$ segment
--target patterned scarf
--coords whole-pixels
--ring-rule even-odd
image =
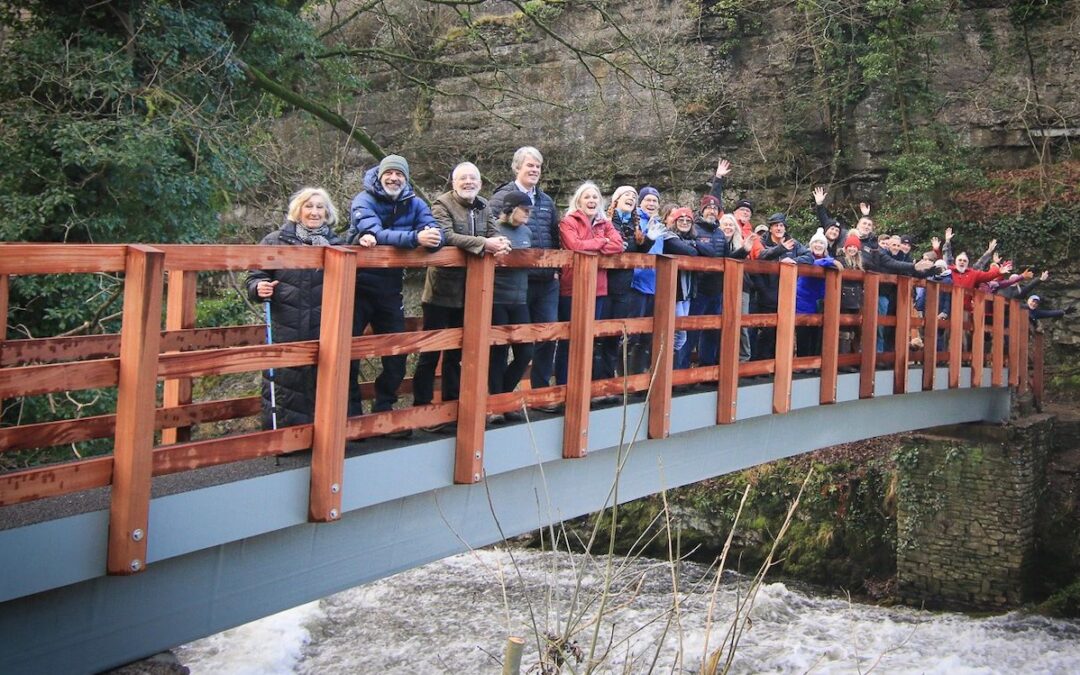
[[[314,230],[310,229],[299,223],[295,223],[295,228],[296,236],[307,245],[318,246],[329,246],[330,244],[328,237],[330,233],[329,227],[325,224]]]

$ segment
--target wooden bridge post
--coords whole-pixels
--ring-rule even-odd
[[[910,353],[910,336],[913,293],[913,278],[906,276],[901,276],[897,278],[896,289],[897,305],[894,347],[894,394],[907,394],[907,385],[909,373]]]
[[[573,259],[572,300],[569,338],[568,371],[565,399],[563,458],[581,458],[587,454],[588,442],[588,426],[591,395],[595,314],[595,303],[597,284],[598,256],[575,251]]]
[[[940,285],[936,282],[927,282],[926,287],[926,292],[924,309],[923,354],[923,378],[922,391],[930,391],[934,389],[936,377],[937,353],[937,337],[939,321],[938,316],[940,309]]]
[[[963,344],[964,333],[963,328],[965,309],[966,289],[955,285],[950,289],[951,295],[951,308],[949,320],[949,333],[948,352],[949,356],[948,369],[948,388],[954,389],[959,387],[959,379],[962,362]]]
[[[825,269],[825,292],[823,314],[819,402],[823,405],[835,403],[836,399],[837,373],[838,375],[840,301],[842,281],[842,271],[831,269]]]
[[[0,274],[0,355],[2,355],[3,347],[2,342],[7,339],[7,325],[9,305],[9,274]],[[2,412],[4,401],[0,396],[0,412]]]
[[[123,313],[120,349],[112,480],[107,568],[108,574],[132,574],[145,570],[152,475],[157,365],[160,341],[164,252],[141,244],[126,247]]]
[[[999,295],[994,295],[992,303],[991,385],[993,387],[1004,387],[1004,350],[1006,338],[1005,319],[1006,299]]]
[[[338,247],[325,247],[324,252],[324,275],[313,431],[308,517],[310,522],[327,522],[337,520],[341,513],[347,419],[352,318],[354,310],[357,257],[355,250]]]
[[[676,257],[660,255],[656,260],[656,278],[652,346],[651,370],[653,382],[649,398],[648,438],[667,438],[670,434],[670,417],[672,394],[676,310],[675,306],[678,283],[678,263]]]
[[[970,387],[975,388],[981,387],[983,380],[983,370],[985,366],[986,310],[987,295],[981,291],[975,291],[972,319],[973,323],[973,329],[971,343],[971,378]]]
[[[861,311],[861,332],[860,341],[861,353],[859,395],[861,399],[872,398],[874,394],[876,363],[876,351],[878,320],[878,300],[880,279],[877,274],[868,272],[864,274],[863,289],[863,299]]]
[[[494,255],[473,256],[469,254],[466,258],[466,278],[463,334],[457,424],[454,481],[459,484],[471,484],[479,482],[484,476],[483,461],[490,361],[490,340],[495,268]]]
[[[795,321],[796,309],[795,305],[798,268],[796,264],[783,264],[779,265],[779,277],[774,365],[773,400],[773,412],[782,414],[790,411],[794,352]]]
[[[741,340],[742,300],[744,275],[742,262],[728,257],[724,262],[724,279],[723,302],[721,321],[721,336],[719,356],[717,424],[730,424],[736,421]]]
[[[196,299],[197,271],[171,270],[167,274],[167,293],[165,326],[166,330],[177,330],[194,328],[196,323]],[[192,403],[192,378],[180,378],[164,380],[162,408],[169,408]],[[191,440],[191,426],[175,428],[163,428],[161,434],[161,444],[168,445]]]
[[[1019,308],[1021,304],[1016,299],[1009,301],[1008,319],[1009,347],[1008,365],[1009,371],[1009,387],[1019,388],[1020,384],[1020,371],[1021,329],[1026,331],[1028,327],[1022,324],[1022,318],[1025,322],[1027,317],[1021,317]]]
[[[1018,333],[1019,337],[1018,360],[1018,376],[1017,391],[1022,394],[1027,392],[1029,388],[1029,355],[1030,323],[1026,304],[1016,300],[1017,318],[1020,325]]]
[[[1033,347],[1033,358],[1032,391],[1036,406],[1041,410],[1044,392],[1044,375],[1045,337],[1042,332],[1036,332],[1034,336]]]

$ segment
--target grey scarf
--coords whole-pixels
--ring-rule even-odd
[[[306,244],[314,246],[329,246],[330,242],[328,238],[330,231],[329,227],[325,224],[314,230],[310,229],[299,223],[295,223],[295,228],[296,236]]]

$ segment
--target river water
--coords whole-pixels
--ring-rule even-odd
[[[595,654],[604,654],[599,673],[697,673],[705,650],[714,651],[734,622],[743,627],[731,671],[741,673],[1075,673],[1080,672],[1080,623],[1012,613],[988,618],[861,605],[839,597],[824,597],[777,582],[762,583],[754,596],[748,622],[736,618],[736,607],[746,607],[750,578],[728,574],[715,586],[715,574],[702,565],[683,564],[676,576],[667,562],[639,559],[599,558],[516,549],[485,550],[453,557],[277,614],[179,648],[176,656],[196,674],[497,673],[507,635],[526,637],[522,673],[538,663],[537,635],[570,633],[582,655],[587,655],[594,640],[594,619],[602,599],[605,607]]]

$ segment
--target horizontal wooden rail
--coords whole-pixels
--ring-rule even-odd
[[[334,362],[338,377],[321,384],[320,435],[311,424],[193,441],[172,434],[201,423],[247,418],[261,413],[260,396],[194,403],[178,388],[156,409],[152,396],[128,397],[130,427],[141,439],[124,450],[137,493],[120,499],[129,531],[140,521],[145,457],[150,456],[153,476],[318,447],[320,469],[314,472],[312,518],[333,520],[340,504],[340,489],[343,439],[356,440],[443,423],[458,422],[459,481],[472,483],[483,475],[484,416],[567,402],[571,411],[564,425],[565,456],[582,456],[587,450],[590,398],[649,393],[649,436],[656,438],[669,434],[673,388],[703,384],[717,388],[717,422],[734,422],[739,378],[771,378],[775,412],[790,410],[793,372],[821,370],[820,403],[834,403],[839,374],[858,368],[860,397],[907,392],[909,363],[923,362],[923,388],[934,387],[935,365],[949,365],[949,386],[959,386],[960,364],[972,363],[972,386],[980,385],[983,365],[989,360],[992,386],[1002,386],[1008,334],[1009,379],[1017,387],[1031,386],[1042,396],[1040,336],[1030,345],[1037,371],[1027,372],[1026,310],[1001,298],[908,277],[762,261],[629,254],[607,256],[559,250],[518,250],[497,259],[472,257],[456,249],[401,251],[391,248],[167,245],[141,251],[189,286],[176,289],[169,313],[183,309],[162,331],[153,311],[156,271],[141,281],[142,330],[128,330],[144,343],[138,361],[147,365],[129,378],[128,391],[146,390],[147,370],[158,380],[191,382],[192,378]],[[532,324],[423,330],[419,318],[408,317],[404,333],[350,337],[344,332],[351,309],[343,291],[334,296],[336,348],[325,339],[265,345],[264,325],[193,328],[192,293],[196,272],[265,269],[328,269],[329,256],[338,256],[337,280],[349,278],[349,259],[359,268],[468,267],[474,312],[489,315],[491,285],[474,276],[501,268],[574,270],[575,294],[571,321]],[[468,341],[466,401],[449,401],[338,420],[345,395],[342,362],[351,360],[459,349]],[[13,340],[0,333],[0,399],[88,388],[114,387],[121,383],[121,335],[87,335]],[[659,298],[674,295],[675,281],[682,272],[724,273],[724,311],[718,314],[676,317],[671,306],[658,302],[655,316],[597,320],[590,304],[599,270],[657,268]],[[524,387],[505,394],[487,395],[483,368],[491,345],[570,340],[572,386]],[[2,244],[0,307],[6,307],[9,275],[122,273],[136,246]],[[0,505],[112,485],[116,474],[112,456],[0,474]],[[116,432],[117,415],[100,416],[0,428],[0,453],[107,438]],[[653,345],[653,372],[592,380],[593,339],[650,334]],[[720,340],[720,365],[673,369],[671,352],[676,331],[716,331]],[[780,288],[781,310],[769,313],[742,313],[743,274],[771,276]],[[883,286],[904,299],[926,287],[933,316],[878,316],[875,299]],[[739,363],[740,332],[743,328],[777,330],[776,359]],[[820,314],[794,314],[795,289],[801,277],[826,281],[826,310]],[[793,332],[808,327],[822,329],[822,355],[795,354]],[[865,312],[839,313],[841,283],[863,284]],[[141,550],[117,535],[110,564],[114,568]],[[841,333],[862,328],[861,352],[838,354]],[[878,354],[874,346],[878,327],[895,328],[897,342]],[[884,366],[894,372],[892,392],[875,391],[875,372]],[[939,293],[950,293],[954,312],[947,321],[936,318]],[[146,440],[148,430],[170,430],[169,441],[154,449]],[[911,334],[921,334],[924,348],[908,342]],[[372,397],[371,382],[361,384],[361,396]],[[410,393],[413,381],[406,379],[398,392]],[[975,313],[963,312],[964,303],[977,307]],[[938,350],[938,331],[947,337]]]

